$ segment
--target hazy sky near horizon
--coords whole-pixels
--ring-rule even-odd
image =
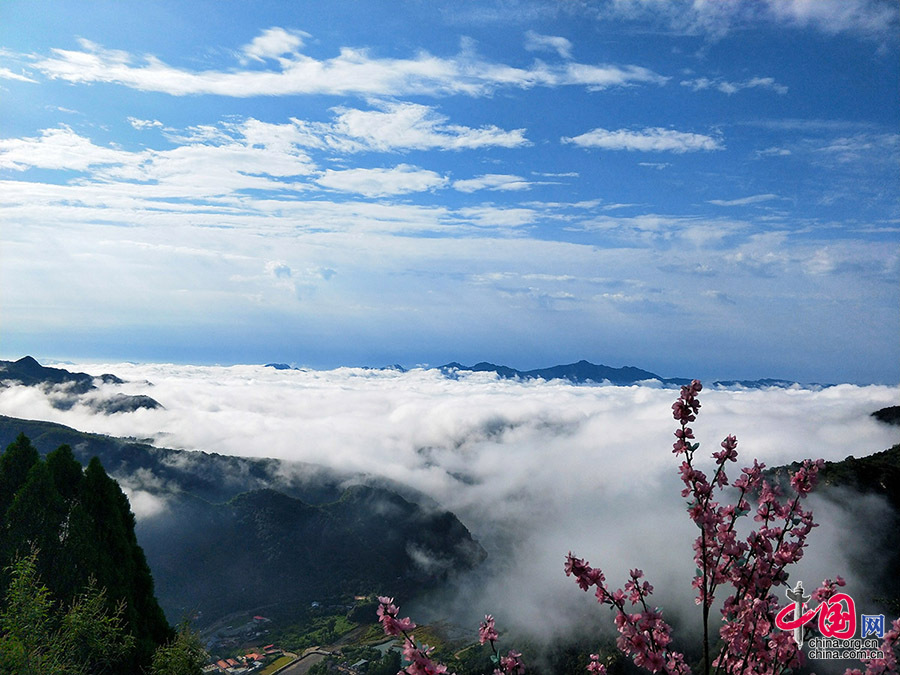
[[[889,0],[773,0],[725,3],[630,0],[465,3],[156,1],[138,3],[8,0],[0,5],[0,281],[3,356],[206,363],[288,362],[319,367],[489,361],[529,368],[579,360],[639,366],[668,377],[778,377],[825,382],[897,382],[900,377],[900,258],[898,254],[900,127],[900,8]]]

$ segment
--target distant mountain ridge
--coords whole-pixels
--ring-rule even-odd
[[[438,368],[445,376],[453,377],[459,372],[495,372],[500,378],[529,380],[534,379],[552,380],[557,379],[569,381],[576,384],[595,384],[610,383],[614,385],[631,385],[648,381],[656,381],[666,386],[681,386],[691,383],[691,378],[666,378],[634,366],[613,367],[581,360],[574,363],[524,371],[501,365],[483,362],[468,367],[454,361]],[[801,384],[795,381],[780,379],[766,378],[755,380],[719,380],[711,382],[708,386],[734,388],[757,388],[774,387],[785,388]],[[805,386],[830,386],[811,383]]]
[[[58,409],[65,410],[71,409],[75,404],[81,402],[98,412],[109,414],[134,411],[141,408],[150,409],[160,408],[161,404],[148,395],[130,395],[118,393],[108,397],[100,397],[96,381],[106,384],[123,385],[125,381],[112,374],[93,376],[86,373],[72,372],[64,369],[43,366],[31,356],[26,356],[16,361],[0,361],[0,387],[7,387],[15,383],[20,383],[25,386],[35,386],[42,387],[52,395],[49,399],[52,406]]]
[[[467,366],[455,361],[428,369],[440,371],[445,377],[455,379],[463,372],[493,372],[503,379],[535,380],[542,379],[546,381],[557,380],[569,381],[575,384],[610,384],[624,386],[651,381],[655,381],[666,387],[678,387],[691,383],[691,378],[666,378],[652,372],[633,366],[616,367],[591,363],[585,359],[574,363],[522,371],[505,365],[482,362]],[[713,387],[758,389],[770,387],[785,388],[794,386],[821,387],[832,386],[815,383],[802,383],[792,380],[772,378],[765,378],[754,380],[718,380],[706,384]],[[396,364],[379,368],[364,367],[367,370],[407,372],[402,366]],[[301,370],[284,363],[272,362],[264,365],[277,370]]]
[[[160,403],[149,396],[119,394],[103,399],[96,396],[98,389],[95,382],[120,385],[126,382],[111,374],[96,376],[43,366],[29,355],[17,361],[0,361],[0,387],[19,382],[27,386],[41,386],[54,393],[50,403],[60,409],[68,409],[79,401],[105,414],[134,411],[140,408],[152,409],[162,407]],[[622,386],[655,381],[666,387],[678,387],[690,383],[691,379],[676,377],[668,378],[634,366],[614,367],[582,360],[578,362],[528,370],[521,370],[484,361],[468,366],[456,361],[430,369],[439,371],[446,377],[456,379],[462,372],[492,372],[502,379],[537,380],[561,380],[579,384],[610,384]],[[807,383],[775,378],[764,378],[753,380],[718,380],[704,384],[711,387],[757,389],[770,387],[787,388],[794,386],[817,387],[832,386],[827,384]],[[395,364],[378,368],[364,367],[364,369],[397,372],[408,372],[402,365]],[[264,366],[277,370],[302,370],[285,363],[271,362]]]
[[[609,382],[613,384],[631,384],[647,380],[657,380],[666,384],[681,385],[690,383],[690,379],[673,378],[667,379],[645,370],[633,366],[615,367],[590,363],[584,359],[575,363],[525,371],[518,370],[507,366],[497,365],[487,362],[480,362],[470,367],[454,362],[439,367],[440,372],[452,377],[457,371],[486,372],[493,372],[505,379],[541,379],[548,380],[561,379],[580,384]]]

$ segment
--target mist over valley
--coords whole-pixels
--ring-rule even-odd
[[[512,631],[545,641],[596,623],[596,610],[562,573],[563,556],[570,550],[600,562],[610,578],[622,578],[638,562],[655,584],[658,601],[690,628],[692,523],[685,517],[671,444],[674,427],[670,408],[678,390],[655,380],[623,385],[503,377],[493,370],[381,369],[293,370],[259,366],[223,367],[112,363],[66,365],[66,371],[91,373],[92,387],[79,394],[67,382],[3,380],[0,396],[0,440],[6,445],[22,430],[43,453],[67,442],[83,463],[95,453],[129,496],[163,607],[171,617],[202,608],[207,621],[236,610],[308,603],[329,595],[373,591],[409,597],[420,617],[469,625],[490,611]],[[897,401],[897,387],[841,385],[828,387],[719,385],[704,390],[696,433],[709,453],[727,433],[737,434],[744,464],[756,458],[774,468],[810,456],[836,461],[870,454],[896,444],[898,431],[870,414]],[[880,598],[886,589],[872,587],[892,562],[885,544],[896,517],[884,496],[854,493],[855,486],[836,495],[811,497],[820,527],[812,533],[809,551],[794,574],[809,584],[840,572],[859,598]],[[112,412],[96,402],[122,396],[149,397],[159,405]]]

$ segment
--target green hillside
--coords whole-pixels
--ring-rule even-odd
[[[261,608],[278,608],[289,615],[292,608],[327,598],[384,591],[413,593],[481,562],[486,554],[457,517],[423,498],[417,502],[413,493],[401,495],[383,484],[359,485],[361,478],[340,475],[315,465],[225,456],[208,453],[158,448],[137,441],[81,432],[56,424],[0,416],[0,444],[25,432],[40,454],[52,453],[62,443],[71,446],[74,459],[87,466],[95,455],[122,485],[151,497],[159,506],[158,512],[138,519],[135,529],[155,579],[157,597],[172,623],[200,611],[206,621],[231,612]]]

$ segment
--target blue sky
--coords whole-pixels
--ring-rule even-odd
[[[731,2],[365,2],[7,2],[0,3],[0,271],[2,356],[210,363],[292,362],[316,367],[490,361],[526,368],[582,359],[614,365],[634,364],[665,375],[713,377],[785,377],[807,381],[896,382],[900,376],[900,260],[898,255],[900,127],[897,3],[866,0]]]

